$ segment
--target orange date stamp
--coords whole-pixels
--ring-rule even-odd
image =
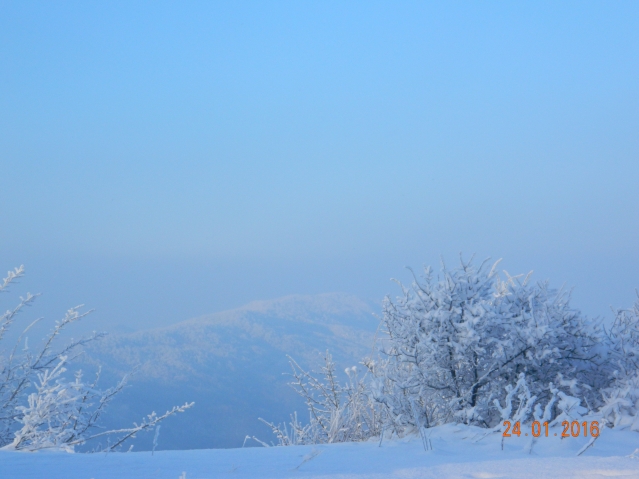
[[[584,437],[590,436],[594,437],[598,437],[600,432],[598,421],[586,421],[580,422],[575,420],[571,422],[567,421],[562,422],[563,431],[560,437],[578,437],[583,433]],[[545,437],[549,437],[549,422],[540,423],[539,421],[532,421],[530,434],[536,438],[541,436]],[[519,420],[513,424],[509,421],[504,421],[505,430],[503,432],[503,437],[511,437],[514,435],[520,437],[522,433]],[[524,432],[525,437],[530,435],[526,432]],[[553,436],[559,436],[555,432]],[[542,429],[545,434],[542,435]]]

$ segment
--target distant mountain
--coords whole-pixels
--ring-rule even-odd
[[[88,364],[103,366],[105,386],[139,365],[139,369],[131,381],[132,385],[114,402],[105,418],[110,426],[122,426],[138,420],[153,410],[159,413],[174,405],[195,400],[195,408],[169,420],[162,426],[158,444],[160,449],[178,449],[240,447],[246,435],[255,435],[264,440],[271,440],[270,431],[258,421],[258,416],[277,422],[288,420],[290,413],[297,410],[301,419],[306,417],[306,408],[287,383],[291,379],[282,373],[290,372],[287,355],[291,356],[304,367],[316,369],[321,365],[323,353],[329,349],[341,372],[346,367],[356,364],[366,355],[370,353],[378,323],[370,306],[357,298],[346,294],[333,293],[311,296],[291,296],[269,301],[257,301],[240,308],[195,318],[167,327],[133,333],[109,336],[87,350]],[[150,448],[151,439],[149,435],[136,443],[136,450]]]

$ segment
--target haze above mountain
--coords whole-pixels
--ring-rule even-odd
[[[291,378],[283,374],[290,371],[287,355],[291,356],[304,368],[319,369],[324,353],[329,349],[340,373],[346,367],[354,365],[370,353],[379,321],[373,314],[373,308],[356,297],[339,293],[330,293],[312,296],[290,296],[268,301],[256,301],[237,309],[206,315],[166,327],[126,334],[111,335],[92,345],[87,351],[85,369],[101,365],[103,369],[102,387],[109,385],[122,375],[137,367],[129,387],[114,401],[105,417],[108,426],[122,426],[138,420],[153,410],[160,413],[174,405],[195,400],[195,407],[180,416],[170,419],[163,425],[158,443],[160,449],[177,449],[240,447],[248,434],[270,441],[270,430],[258,421],[258,417],[277,422],[288,420],[291,413],[297,411],[302,420],[307,414],[303,403],[287,384]],[[151,445],[151,434],[137,440],[136,449],[148,449]]]

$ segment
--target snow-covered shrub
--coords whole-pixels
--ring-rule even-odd
[[[525,375],[522,373],[514,387],[508,384],[505,389],[504,406],[496,398],[493,405],[499,414],[499,422],[493,430],[502,432],[504,420],[513,424],[517,423],[524,424],[534,421],[542,423],[548,422],[551,428],[565,421],[571,422],[579,419],[590,411],[581,405],[582,399],[569,395],[558,389],[551,383],[547,386],[550,394],[542,410],[542,401],[538,400],[537,396],[532,395],[528,386]]]
[[[293,359],[289,357],[293,380],[290,384],[305,401],[309,412],[309,422],[305,425],[300,423],[295,413],[289,424],[277,425],[261,420],[271,428],[278,441],[278,445],[294,445],[360,441],[379,435],[382,423],[378,404],[370,397],[365,380],[358,377],[357,367],[352,367],[345,370],[349,382],[341,385],[336,376],[335,365],[328,351],[324,358],[324,363],[319,378],[301,368]]]
[[[548,386],[550,396],[542,410],[542,402],[535,396],[531,394],[525,375],[521,373],[515,385],[507,385],[505,391],[504,406],[495,398],[494,406],[499,415],[499,422],[483,434],[476,437],[475,442],[480,441],[494,433],[500,433],[502,451],[505,444],[506,438],[514,435],[521,436],[523,430],[534,430],[535,421],[538,433],[536,437],[533,432],[525,448],[530,454],[543,427],[547,428],[561,425],[566,421],[570,423],[581,420],[588,410],[581,405],[582,399],[571,396],[556,388],[551,382]],[[578,456],[594,444],[597,436],[595,436],[578,452]],[[591,419],[600,421],[601,415],[590,415]]]
[[[604,403],[599,412],[602,416],[607,426],[617,428],[629,428],[635,431],[639,431],[639,377],[636,373],[633,377],[616,380],[612,387],[607,388],[603,391]]]
[[[555,390],[558,400],[556,403],[556,408],[557,412],[554,418],[550,423],[551,426],[559,425],[566,421],[571,422],[577,420],[577,421],[590,412],[587,408],[582,405],[582,398],[571,396],[559,390]],[[552,415],[547,418],[550,419]]]
[[[611,386],[602,391],[604,403],[600,411],[608,427],[628,428],[639,432],[639,292],[638,298],[632,308],[627,310],[616,310],[615,315],[615,320],[608,333],[609,353],[611,362],[614,368],[614,381]]]
[[[56,323],[41,347],[34,350],[28,348],[26,334],[39,320],[34,321],[23,330],[8,353],[0,349],[0,448],[7,450],[28,450],[53,449],[69,451],[91,439],[101,437],[114,438],[105,449],[113,450],[142,430],[151,429],[167,417],[191,407],[192,403],[171,409],[160,417],[153,413],[131,428],[97,432],[98,421],[109,403],[124,387],[127,377],[112,388],[102,391],[97,388],[100,371],[92,383],[84,383],[81,371],[76,372],[73,381],[64,380],[65,365],[81,353],[83,344],[100,339],[102,334],[94,334],[88,337],[70,341],[66,346],[55,349],[55,344],[62,330],[91,312],[81,312],[79,306],[67,311],[65,317]],[[19,302],[17,306],[0,315],[0,348],[6,334],[23,308],[31,305],[37,296],[27,293]],[[7,291],[9,285],[24,275],[23,266],[9,272],[0,285],[0,293]],[[22,350],[17,349],[24,341],[25,346]]]
[[[639,368],[639,292],[637,292],[638,297],[635,303],[631,309],[615,311],[615,320],[607,335],[610,358],[615,370],[615,377],[621,379],[630,378],[636,375]]]
[[[357,384],[359,411],[372,411],[365,433],[358,432],[363,420],[344,420],[343,402],[334,400],[352,389],[336,387],[325,370],[327,381],[322,382],[297,367],[295,388],[306,399],[311,423],[302,426],[294,416],[292,435],[271,425],[278,436],[280,444],[326,442],[341,440],[361,440],[375,435],[421,433],[427,428],[446,423],[457,422],[489,428],[487,434],[503,430],[503,421],[548,423],[552,426],[587,416],[601,422],[601,427],[628,427],[639,432],[639,298],[632,309],[616,311],[615,321],[607,332],[599,321],[587,318],[569,304],[570,296],[566,291],[551,289],[547,282],[532,284],[529,275],[524,278],[506,275],[502,282],[494,264],[490,269],[486,261],[475,268],[471,261],[451,270],[443,266],[439,276],[426,267],[423,280],[416,279],[410,287],[401,285],[403,295],[394,301],[387,297],[383,302],[382,335],[376,346],[377,356],[362,360],[368,372]]]
[[[15,419],[23,426],[14,434],[14,440],[9,446],[13,449],[27,449],[57,448],[71,451],[73,447],[68,445],[75,435],[78,423],[82,422],[82,418],[78,413],[85,388],[81,381],[81,374],[77,374],[74,382],[64,382],[61,376],[66,370],[63,366],[67,358],[62,356],[58,365],[51,369],[46,369],[42,372],[37,374],[38,380],[35,385],[36,391],[28,396],[28,405],[15,408],[20,415]]]
[[[498,399],[494,399],[494,405],[499,413],[500,423],[498,426],[502,426],[504,421],[509,421],[513,423],[517,422],[524,423],[533,416],[534,412],[539,412],[538,408],[533,408],[540,405],[535,403],[538,397],[532,395],[529,388],[523,373],[522,372],[515,386],[507,385],[505,389],[506,393],[504,400],[504,406],[502,407]]]
[[[597,399],[597,391],[607,384],[608,370],[601,365],[606,361],[601,352],[602,333],[598,325],[587,321],[580,313],[569,306],[569,294],[549,288],[547,283],[531,284],[528,277],[522,280],[508,276],[505,282],[500,281],[496,271],[496,264],[489,270],[485,261],[478,268],[462,261],[460,266],[452,271],[443,266],[440,276],[435,277],[430,268],[426,268],[423,282],[416,280],[410,288],[402,286],[403,296],[394,301],[386,298],[383,305],[383,323],[387,337],[381,342],[382,366],[374,370],[376,399],[389,409],[391,416],[401,419],[401,426],[415,426],[412,409],[417,405],[420,415],[429,426],[455,421],[491,427],[500,419],[492,405],[494,400],[504,400],[506,385],[516,383],[521,373],[525,373],[530,392],[541,399],[549,397],[548,384],[560,377],[583,385],[584,392],[594,404]]]

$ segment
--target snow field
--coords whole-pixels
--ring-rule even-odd
[[[285,447],[173,451],[96,454],[72,454],[55,452],[0,452],[0,479],[161,479],[268,478],[410,479],[573,478],[639,478],[639,453],[633,458],[633,452],[639,448],[639,433],[605,429],[594,445],[577,458],[577,453],[590,438],[559,438],[562,428],[552,428],[548,437],[539,437],[529,453],[532,437],[507,437],[501,450],[502,435],[495,433],[478,441],[486,433],[485,429],[459,425],[446,425],[430,429],[430,439],[434,450],[425,451],[420,437],[386,440],[379,447],[379,441]],[[530,429],[526,424],[521,431]]]

